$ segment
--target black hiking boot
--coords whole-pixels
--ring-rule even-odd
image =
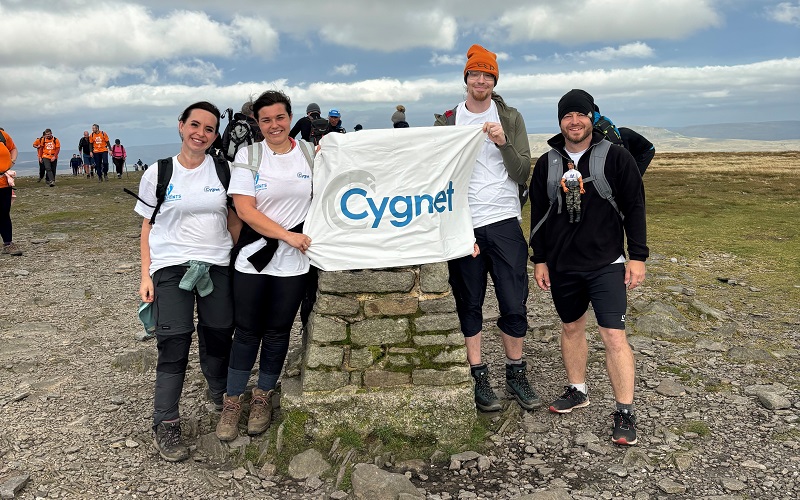
[[[488,374],[488,367],[484,364],[471,368],[471,374],[475,383],[474,395],[476,407],[482,411],[487,412],[500,411],[502,407],[490,384]]]
[[[179,419],[171,422],[163,422],[159,423],[155,430],[153,438],[154,445],[163,459],[170,462],[176,462],[186,460],[189,456],[189,448],[182,442],[180,423]]]
[[[526,410],[532,410],[540,407],[544,404],[541,399],[531,387],[526,375],[526,362],[512,365],[506,364],[506,390],[509,395],[515,398],[520,406]]]

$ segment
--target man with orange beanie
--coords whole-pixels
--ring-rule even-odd
[[[487,138],[475,164],[470,182],[468,196],[476,242],[473,254],[448,262],[450,282],[456,302],[461,330],[465,337],[467,356],[475,383],[475,400],[477,408],[483,411],[499,411],[502,407],[490,384],[487,365],[481,360],[482,307],[486,292],[487,274],[492,276],[501,313],[496,325],[501,329],[506,358],[506,391],[515,398],[523,409],[532,410],[543,404],[527,380],[527,366],[523,358],[523,342],[528,328],[526,306],[528,296],[527,245],[520,226],[522,203],[519,196],[519,185],[527,183],[531,166],[530,150],[524,120],[517,110],[507,105],[494,90],[500,76],[496,55],[479,45],[472,45],[468,51],[464,73],[467,95],[466,100],[442,115],[436,115],[435,125],[482,125]]]

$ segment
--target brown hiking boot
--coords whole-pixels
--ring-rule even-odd
[[[15,243],[11,242],[3,245],[2,249],[2,253],[15,256],[20,256],[24,253],[17,247]]]
[[[240,400],[241,396],[229,396],[225,395],[223,402],[223,409],[218,423],[216,429],[216,436],[222,441],[232,441],[238,437],[238,424],[242,409]]]
[[[248,435],[257,435],[263,433],[269,427],[272,414],[272,406],[271,401],[274,390],[266,391],[255,388],[250,403],[250,410],[248,422]]]

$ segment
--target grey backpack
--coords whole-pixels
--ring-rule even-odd
[[[612,145],[609,141],[603,140],[596,144],[591,151],[589,161],[590,176],[583,179],[584,184],[594,182],[596,191],[613,206],[618,215],[624,219],[624,215],[620,211],[614,199],[612,190],[605,176],[605,161],[609,150]],[[551,149],[548,153],[547,193],[549,200],[549,206],[547,211],[531,230],[530,237],[532,238],[536,231],[544,224],[554,205],[557,205],[557,213],[562,213],[562,198],[559,193],[561,179],[564,172],[563,157],[557,150]]]

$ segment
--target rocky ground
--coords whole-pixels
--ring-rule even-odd
[[[138,218],[128,211],[133,199],[114,195],[110,199],[70,184],[52,189],[33,184],[23,194],[36,200],[14,218],[16,240],[26,254],[21,257],[0,256],[4,300],[0,315],[0,498],[316,498],[540,499],[583,498],[800,498],[800,391],[797,344],[800,337],[798,304],[782,303],[778,292],[759,283],[757,276],[730,276],[731,255],[708,253],[687,261],[656,253],[648,264],[648,282],[630,294],[629,334],[636,354],[639,446],[617,449],[609,441],[613,400],[604,367],[603,348],[595,331],[590,333],[589,386],[592,405],[568,415],[521,411],[513,401],[495,415],[484,415],[494,431],[481,452],[400,462],[378,453],[370,465],[357,465],[348,486],[341,477],[355,465],[339,446],[296,456],[285,475],[255,459],[217,462],[232,450],[221,446],[210,436],[217,417],[204,399],[204,386],[194,350],[182,403],[185,434],[195,448],[191,460],[176,464],[163,462],[151,447],[150,428],[155,343],[135,341],[138,277]],[[547,402],[560,394],[565,378],[560,359],[557,320],[549,296],[532,285],[529,307],[531,330],[524,346],[533,384]],[[492,297],[488,301],[485,351],[498,391],[502,391],[502,350],[491,319],[497,315]],[[98,201],[124,205],[125,210],[86,211]],[[81,215],[61,220],[46,214],[61,210]],[[231,449],[252,444],[246,437]]]

